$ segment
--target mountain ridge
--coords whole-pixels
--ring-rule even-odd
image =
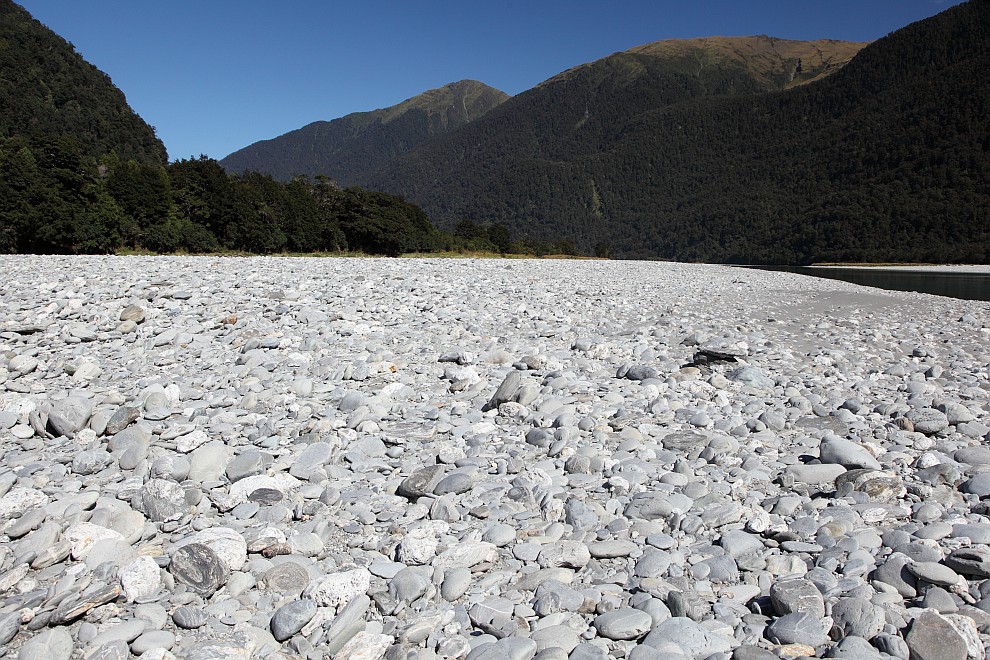
[[[330,121],[317,121],[269,140],[260,141],[236,151],[219,161],[228,172],[237,173],[251,170],[269,174],[280,180],[287,180],[298,175],[327,175],[345,187],[363,179],[386,161],[409,151],[435,135],[445,133],[480,117],[509,98],[507,94],[478,81],[462,80],[428,90],[392,106],[369,111],[351,113]]]
[[[364,185],[403,196],[424,208],[439,226],[450,227],[463,219],[504,224],[511,230],[545,238],[568,235],[583,249],[627,257],[731,262],[798,263],[810,261],[985,261],[990,259],[990,142],[990,81],[990,1],[957,5],[863,47],[848,64],[820,79],[788,88],[779,76],[773,90],[737,66],[690,69],[683,58],[673,63],[626,51],[571,70],[511,99],[487,116],[395,160]]]

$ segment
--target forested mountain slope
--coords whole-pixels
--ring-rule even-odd
[[[502,92],[476,81],[464,80],[425,92],[394,106],[368,112],[355,113],[330,121],[318,121],[270,140],[255,143],[233,153],[219,161],[227,171],[237,173],[251,170],[269,174],[280,180],[288,180],[297,175],[313,176],[325,174],[344,186],[366,180],[370,173],[435,136],[455,129],[480,117],[509,98]]]
[[[990,39],[990,1],[975,0],[906,27],[870,45],[836,72],[835,59],[854,50],[851,45],[817,41],[815,48],[837,47],[829,67],[829,57],[781,56],[787,67],[753,69],[756,56],[731,57],[770,39],[696,40],[692,48],[642,47],[573,69],[508,101],[481,119],[400,158],[363,184],[400,194],[423,207],[440,226],[450,226],[465,217],[477,222],[502,222],[515,232],[574,237],[580,246],[619,256],[743,262],[874,261],[985,261],[990,258]],[[796,58],[802,75],[813,69],[833,74],[814,81],[800,80]]]
[[[113,151],[120,157],[146,163],[165,164],[166,149],[151,127],[130,108],[123,94],[104,73],[84,60],[69,43],[37,21],[24,9],[10,0],[0,0],[0,138],[20,137],[29,139],[38,137],[69,136],[80,141],[89,156],[101,156]]]

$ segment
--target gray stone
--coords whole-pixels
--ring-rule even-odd
[[[522,386],[522,377],[520,372],[513,370],[507,374],[487,404],[481,409],[484,411],[493,410],[497,410],[500,405],[508,402],[515,401],[518,394]]]
[[[881,660],[881,657],[877,649],[872,646],[868,640],[861,637],[854,636],[850,636],[843,639],[826,653],[828,658],[838,658],[850,660]]]
[[[422,571],[412,568],[404,568],[397,573],[389,583],[389,594],[398,601],[405,602],[411,602],[419,598],[425,594],[430,585],[430,581]]]
[[[253,448],[249,448],[236,456],[226,465],[225,473],[232,484],[248,477],[258,475],[263,473],[265,469],[266,463],[271,460],[269,456],[266,462],[266,456],[260,451]]]
[[[955,549],[944,560],[945,565],[957,573],[974,576],[978,578],[990,578],[990,548],[985,545],[975,545]]]
[[[555,649],[560,651],[563,658],[567,658],[567,654],[582,642],[577,633],[566,625],[554,625],[541,628],[531,633],[530,637],[537,645],[537,652],[541,653],[550,649]],[[545,656],[535,656],[550,658],[549,654]]]
[[[843,466],[836,464],[801,464],[797,465],[790,465],[785,469],[785,473],[789,475],[797,482],[806,484],[823,485],[829,486],[834,485],[837,478],[846,471]]]
[[[920,606],[927,609],[933,609],[942,614],[949,614],[957,612],[959,608],[952,596],[942,588],[938,587],[932,587],[927,590],[921,600]]]
[[[716,653],[729,653],[734,645],[733,641],[710,631],[694,621],[685,617],[673,617],[654,626],[645,638],[642,643],[655,648],[660,648],[671,642],[677,645],[689,657],[696,657],[705,658]]]
[[[74,650],[74,643],[68,631],[63,628],[55,628],[45,630],[26,640],[20,648],[17,656],[18,660],[69,660]]]
[[[907,568],[907,564],[911,563],[910,559],[903,554],[894,553],[874,571],[873,578],[895,588],[904,598],[912,598],[917,595],[916,580]]]
[[[744,644],[734,649],[732,656],[732,660],[779,660],[779,656],[767,650],[748,644]]]
[[[911,627],[905,638],[910,654],[911,660],[965,660],[968,656],[967,646],[965,641],[948,620],[941,615],[928,611],[924,611],[912,622]]]
[[[399,485],[396,491],[398,495],[411,499],[416,499],[428,495],[432,495],[433,490],[443,477],[444,469],[442,465],[432,465],[420,469],[404,479]]]
[[[990,544],[990,524],[982,523],[972,523],[954,524],[952,528],[951,538],[968,538],[973,544]]]
[[[145,310],[140,305],[130,304],[125,307],[120,313],[119,317],[119,321],[132,321],[136,323],[141,323],[146,319]]]
[[[472,580],[472,574],[469,568],[460,567],[448,569],[444,574],[441,586],[441,594],[444,599],[449,602],[455,601],[467,592]]]
[[[291,475],[301,479],[308,479],[313,473],[324,465],[332,457],[332,448],[330,444],[325,442],[316,442],[307,446],[293,462],[288,471]]]
[[[12,612],[0,615],[0,646],[6,645],[19,631],[21,615],[19,612]]]
[[[832,436],[823,441],[820,447],[820,455],[822,463],[838,464],[850,469],[858,468],[881,469],[881,465],[865,448],[852,442],[838,437]]]
[[[907,570],[920,581],[941,586],[954,586],[959,580],[959,576],[948,566],[933,562],[926,562],[915,562],[907,564]]]
[[[150,479],[141,489],[142,512],[151,520],[157,522],[165,522],[181,518],[188,506],[185,500],[185,491],[178,483],[161,479]]]
[[[958,487],[961,492],[977,495],[982,498],[990,495],[990,472],[983,472],[976,475],[963,483]]]
[[[105,432],[109,435],[114,435],[119,433],[140,417],[140,410],[134,406],[119,406],[108,421],[106,427]]]
[[[301,592],[310,584],[310,575],[304,567],[295,562],[286,562],[267,569],[262,578],[268,590],[284,592]]]
[[[181,547],[172,554],[168,569],[175,579],[199,594],[208,597],[225,584],[230,575],[230,570],[213,549],[202,543],[191,543]]]
[[[883,610],[864,598],[842,598],[832,606],[831,615],[834,627],[842,632],[842,636],[854,636],[869,639],[882,631],[885,621]]]
[[[573,497],[568,499],[565,505],[565,521],[575,529],[579,531],[587,531],[597,529],[600,523],[597,515],[586,505],[579,499]]]
[[[112,455],[104,449],[100,448],[95,448],[78,452],[73,458],[72,463],[72,471],[76,474],[85,476],[93,474],[102,470],[112,462]]]
[[[965,447],[959,449],[954,452],[953,457],[955,461],[974,466],[985,465],[990,465],[990,447],[986,447],[978,444],[977,446]]]
[[[658,378],[659,372],[655,367],[648,365],[632,365],[620,369],[619,376],[630,380],[639,381]]]
[[[904,416],[912,422],[915,431],[928,435],[933,435],[948,428],[949,423],[946,414],[940,411],[932,408],[913,409]]]
[[[825,616],[825,606],[824,599],[820,591],[811,581],[804,579],[778,581],[771,585],[770,592],[770,598],[775,610],[780,616],[797,613],[806,613],[820,618]]]
[[[130,645],[130,651],[136,655],[143,655],[155,649],[162,649],[169,650],[175,645],[176,639],[175,633],[165,630],[149,630],[144,632],[133,641]]]
[[[806,612],[798,612],[783,616],[775,620],[766,630],[766,638],[773,642],[783,644],[792,644],[799,643],[814,646],[822,645],[828,641],[828,633],[831,626],[831,619],[818,617]]]
[[[893,473],[879,471],[866,468],[862,469],[852,469],[838,476],[835,481],[836,494],[841,497],[847,496],[854,491],[865,493],[872,502],[895,502],[906,495],[906,489],[900,477]]]
[[[270,625],[272,634],[279,642],[287,640],[300,631],[316,614],[318,608],[315,601],[307,599],[300,599],[288,603],[277,609],[272,617]]]
[[[79,396],[70,396],[54,403],[48,417],[49,424],[57,434],[72,437],[87,424],[93,410],[93,402],[89,399]]]
[[[764,549],[764,545],[760,537],[742,530],[726,530],[721,536],[719,543],[724,550],[733,558],[738,558],[746,554],[761,553]]]
[[[523,637],[509,637],[499,640],[494,643],[482,645],[475,648],[467,655],[467,660],[530,660],[535,656],[537,647],[536,642],[531,639]]]
[[[471,490],[474,484],[473,480],[470,475],[462,472],[455,472],[441,479],[433,489],[434,494],[440,496],[450,494],[460,494]]]
[[[201,608],[187,605],[176,608],[171,615],[172,619],[176,626],[183,629],[194,629],[204,626],[209,620],[209,615]]]
[[[128,644],[123,640],[113,640],[98,647],[92,654],[87,656],[87,660],[127,660],[132,656]]]
[[[598,615],[593,621],[593,625],[601,636],[614,640],[632,640],[640,638],[650,631],[653,624],[652,617],[645,612],[630,608],[621,608]]]
[[[736,369],[728,374],[728,378],[730,379],[758,389],[772,389],[776,383],[761,370],[755,367],[749,366],[744,366]]]

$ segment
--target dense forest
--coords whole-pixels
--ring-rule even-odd
[[[55,136],[71,136],[78,139],[86,155],[96,157],[114,151],[121,157],[143,163],[162,164],[166,159],[166,150],[152,128],[129,107],[123,94],[104,73],[84,60],[69,43],[34,20],[28,12],[10,0],[0,0],[0,138]]]
[[[366,112],[354,113],[332,121],[318,121],[281,136],[250,145],[222,159],[220,163],[230,173],[255,171],[270,174],[283,182],[298,176],[329,176],[343,185],[350,185],[364,180],[391,161],[433,138],[477,119],[509,98],[505,93],[476,81],[464,80],[427,91],[392,107]]]
[[[158,165],[122,160],[111,153],[97,161],[86,155],[87,148],[78,139],[63,136],[33,139],[13,138],[0,141],[0,252],[37,253],[106,253],[123,249],[196,253],[225,251],[258,253],[347,251],[395,256],[408,252],[481,250],[535,254],[574,249],[570,246],[514,241],[505,226],[462,223],[452,232],[437,231],[421,209],[396,196],[352,187],[344,189],[323,176],[313,180],[297,178],[285,184],[260,173],[228,175],[217,161],[204,157]]]
[[[829,261],[912,261],[987,262],[990,255],[990,1],[974,0],[902,29],[864,48],[849,64],[823,79],[780,91],[760,91],[755,78],[744,66],[721,65],[691,68],[691,57],[660,60],[630,50],[573,70],[507,101],[483,117],[398,159],[363,184],[402,195],[423,207],[440,226],[451,226],[465,218],[501,222],[517,233],[572,237],[583,251],[608,249],[615,256],[729,262],[798,263]]]

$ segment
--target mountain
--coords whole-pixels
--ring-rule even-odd
[[[478,121],[390,163],[362,184],[399,193],[421,204],[440,226],[450,226],[461,218],[504,223],[516,234],[524,231],[545,238],[567,235],[586,249],[603,241],[622,254],[629,254],[610,233],[624,230],[610,227],[630,193],[617,190],[632,171],[641,169],[640,154],[618,165],[620,172],[603,171],[599,166],[617,145],[648,138],[635,133],[643,116],[683,106],[702,111],[720,97],[753,97],[822,79],[845,66],[865,44],[826,40],[811,42],[789,41],[761,35],[752,37],[721,37],[655,42],[570,69],[513,98]],[[606,197],[613,204],[606,215],[602,203]]]
[[[395,158],[433,138],[476,120],[509,98],[505,93],[476,81],[464,80],[430,90],[391,107],[367,112],[354,113],[332,121],[318,121],[270,140],[258,142],[235,152],[220,161],[228,172],[258,171],[287,181],[297,175],[326,175],[345,186],[366,180],[370,174]]]
[[[516,234],[573,238],[582,248],[618,256],[737,262],[796,263],[812,261],[988,261],[990,252],[990,1],[974,0],[904,28],[868,46],[827,41],[802,44],[761,37],[662,42],[619,53],[563,73],[509,100],[483,117],[392,161],[361,184],[403,196],[424,208],[438,225],[450,227],[462,220],[503,223]]]
[[[164,163],[167,159],[165,147],[155,134],[154,129],[142,120],[128,105],[124,94],[114,86],[108,76],[84,60],[69,43],[37,21],[24,9],[10,0],[0,0],[0,138],[31,138],[59,136],[70,136],[81,141],[88,155],[96,157],[115,151],[119,157],[145,163]]]

